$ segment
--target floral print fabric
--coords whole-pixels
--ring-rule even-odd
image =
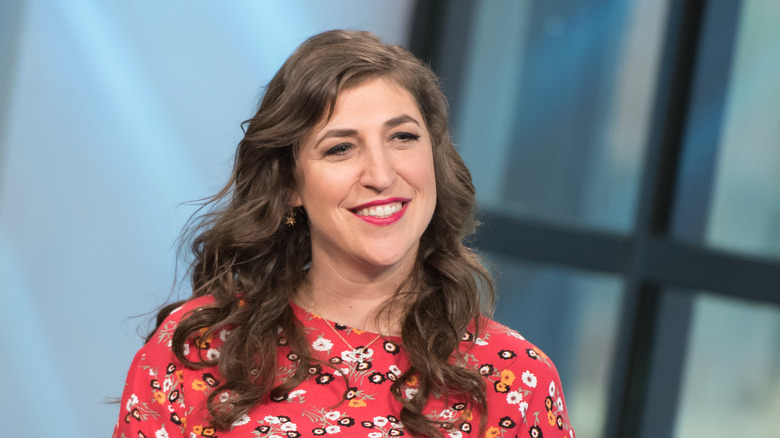
[[[189,310],[209,303],[211,299],[206,297],[193,300],[171,313],[148,343],[140,349],[131,365],[121,403],[119,418],[113,434],[113,438],[198,438],[203,437],[226,438],[288,438],[321,436],[382,438],[409,435],[399,419],[401,406],[390,393],[390,386],[410,365],[399,338],[382,338],[374,340],[376,335],[326,321],[293,304],[295,315],[303,323],[309,343],[316,356],[332,366],[315,365],[310,368],[308,378],[292,392],[257,406],[234,423],[229,431],[217,431],[207,423],[206,398],[220,385],[221,377],[216,367],[196,370],[187,368],[177,360],[171,350],[172,334],[181,317]],[[461,343],[461,362],[477,371],[486,381],[488,403],[486,437],[575,437],[570,424],[557,371],[548,357],[516,332],[486,318],[479,338],[468,331]],[[461,399],[440,395],[430,398],[425,413],[431,419],[448,422],[453,426],[441,429],[443,436],[450,438],[476,437],[479,432],[480,418]],[[198,356],[216,358],[230,331],[226,329],[209,338],[195,336],[185,347],[185,355],[195,361]],[[291,352],[280,329],[278,355],[280,381],[294,373],[298,356]],[[402,383],[402,395],[412,398],[419,382],[413,377]],[[224,402],[230,398],[229,392],[216,395]],[[354,351],[333,331],[334,327],[352,347]]]

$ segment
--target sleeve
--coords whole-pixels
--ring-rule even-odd
[[[146,437],[151,438],[183,438],[186,418],[182,382],[183,367],[175,357],[171,349],[171,339],[182,309],[178,309],[177,315],[171,316],[163,322],[149,342],[140,349],[131,363],[121,400],[119,417],[112,436],[116,438]]]
[[[520,406],[528,436],[533,437],[565,437],[574,438],[575,434],[571,426],[559,375],[553,363],[541,350],[530,344],[521,354],[526,354],[531,360],[518,362],[523,364],[518,370],[520,374],[521,386],[530,391],[527,398],[527,406]]]

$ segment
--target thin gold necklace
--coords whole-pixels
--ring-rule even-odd
[[[383,336],[379,334],[367,344],[356,348],[352,346],[326,318],[321,311],[319,311],[314,303],[313,297],[310,290],[307,293],[307,297],[313,311],[322,318],[323,322],[350,348],[352,358],[355,362],[362,363],[373,355],[373,351],[369,352],[368,347]]]

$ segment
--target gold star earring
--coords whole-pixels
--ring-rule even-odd
[[[295,212],[291,210],[284,218],[286,226],[290,227],[294,226],[296,222],[296,219]]]

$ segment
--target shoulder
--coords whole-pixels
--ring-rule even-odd
[[[185,318],[185,316],[202,308],[211,306],[215,301],[212,296],[205,296],[203,297],[191,298],[179,306],[170,311],[170,312],[160,324],[141,351],[147,353],[162,350],[170,351],[172,342],[173,335],[180,322]]]
[[[503,377],[504,382],[511,381],[515,378],[522,379],[524,386],[535,388],[538,381],[558,380],[558,373],[551,359],[539,348],[516,331],[500,323],[488,318],[484,317],[480,320],[479,332],[472,336],[471,345],[463,349],[470,364],[476,364],[480,373],[484,376],[495,374]]]

